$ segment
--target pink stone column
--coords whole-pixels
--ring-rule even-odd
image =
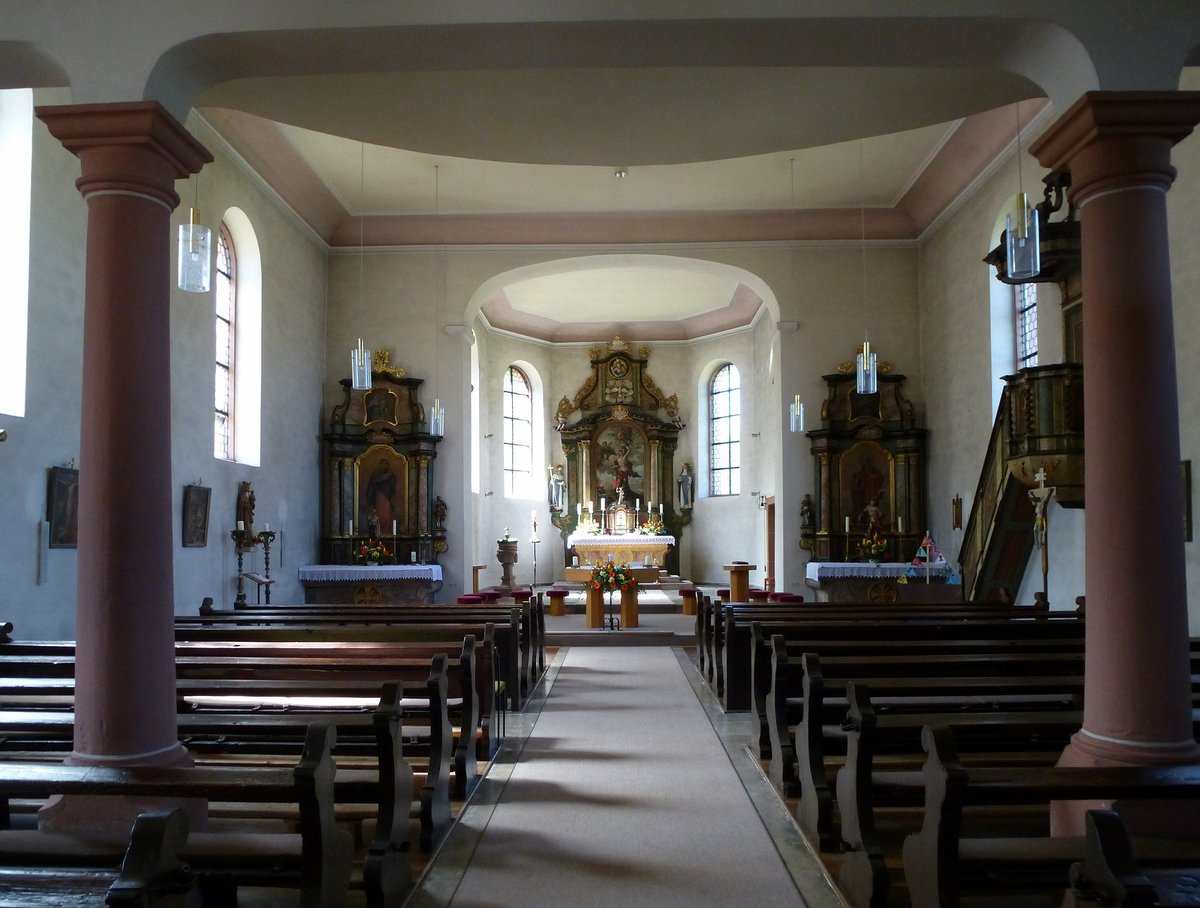
[[[1072,199],[1080,206],[1082,229],[1086,443],[1086,569],[1087,625],[1084,723],[1062,756],[1063,765],[1158,764],[1190,762],[1200,757],[1192,732],[1188,630],[1177,387],[1167,224],[1166,194],[1176,173],[1170,162],[1171,149],[1200,121],[1200,93],[1091,92],[1079,100],[1030,150],[1046,168],[1070,171]]]
[[[173,185],[213,159],[156,101],[38,108],[37,114],[55,138],[80,159],[82,175],[76,184],[88,204],[80,457],[76,655],[76,720],[72,763],[163,764],[188,760],[177,736],[173,623],[173,528],[171,454],[170,335],[170,216],[179,201]],[[43,812],[42,826],[114,825],[128,831],[130,819],[108,805],[98,811],[79,799],[58,802]]]

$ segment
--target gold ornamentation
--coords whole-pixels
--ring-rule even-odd
[[[448,543],[444,541],[434,541],[433,548],[435,553],[444,553],[448,551]]]
[[[648,360],[650,353],[650,349],[646,347],[640,347],[637,352],[637,356],[641,359]]]
[[[630,344],[622,339],[618,334],[608,344],[608,353],[619,352],[629,352],[631,348]]]
[[[893,582],[889,580],[878,580],[873,582],[868,586],[866,595],[868,602],[877,603],[893,603],[897,601],[899,594],[898,586]]]
[[[603,349],[598,345],[593,345],[589,350],[589,359],[593,361],[600,359],[603,355]]]
[[[378,373],[390,375],[397,378],[403,378],[406,374],[404,368],[394,367],[389,364],[390,356],[390,351],[386,350],[378,349],[373,353],[373,370]]]
[[[610,412],[610,417],[615,420],[625,420],[629,418],[629,410],[624,406],[619,405],[612,408]]]
[[[365,584],[356,589],[354,593],[354,604],[381,604],[384,600],[381,592],[375,585]]]

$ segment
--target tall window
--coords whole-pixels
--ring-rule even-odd
[[[518,368],[511,366],[506,371],[503,388],[504,464],[505,493],[507,497],[529,497],[532,477],[532,389],[527,376]]]
[[[29,296],[28,292],[29,276],[32,169],[33,95],[30,89],[0,90],[0,198],[0,272],[3,276],[4,290],[0,297],[0,413],[20,417],[25,415]]]
[[[233,413],[235,383],[236,291],[236,260],[233,244],[227,227],[223,222],[219,232],[216,258],[215,321],[215,388],[214,457],[227,460],[234,460],[234,436]]]
[[[1014,291],[1016,346],[1016,365],[1018,369],[1038,365],[1038,332],[1036,283],[1015,284]]]
[[[710,491],[712,495],[735,495],[740,493],[740,383],[738,371],[732,364],[726,364],[716,371],[709,388],[710,438]]]

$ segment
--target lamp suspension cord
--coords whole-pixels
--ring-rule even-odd
[[[359,201],[360,211],[359,216],[360,238],[360,253],[359,257],[360,271],[360,310],[365,296],[364,289],[364,231],[365,209],[365,144],[360,141],[360,188]]]
[[[862,244],[861,251],[862,290],[864,322],[864,341],[869,339],[867,326],[868,318],[867,267],[866,232],[865,207],[865,158],[862,138],[859,142],[860,172],[860,224]]]
[[[1023,181],[1022,164],[1021,141],[1020,136],[1021,130],[1020,103],[1019,99],[1015,106],[1016,112],[1016,154],[1018,170],[1018,176],[1019,190],[1023,193]]]

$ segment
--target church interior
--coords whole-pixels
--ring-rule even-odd
[[[1194,388],[1200,375],[1200,173],[1200,12],[1192,0],[793,2],[658,3],[640,10],[592,0],[434,5],[210,2],[167,10],[131,0],[84,6],[8,0],[0,24],[0,256],[8,282],[0,304],[0,621],[11,623],[7,642],[72,642],[75,729],[70,763],[186,763],[174,680],[182,619],[258,606],[318,604],[351,613],[368,603],[489,608],[488,589],[529,612],[558,587],[581,612],[594,562],[629,563],[684,622],[697,696],[734,716],[736,694],[699,627],[736,627],[703,602],[804,601],[832,623],[880,596],[896,610],[1048,609],[1044,625],[1088,622],[1077,648],[1080,713],[1058,766],[1195,766],[1195,639],[1200,638],[1200,560],[1193,532],[1192,460],[1200,447]],[[519,705],[546,677],[566,692],[574,655],[555,647],[490,689],[513,728],[531,734]],[[42,815],[48,829],[88,823],[96,811],[68,795]],[[0,707],[0,794],[4,794],[5,711],[22,702],[16,689]],[[378,564],[381,580],[365,599],[356,572]],[[1061,811],[1055,828],[1082,832],[1083,814]],[[598,628],[604,601],[597,590],[586,620]],[[119,715],[136,694],[138,717]]]

